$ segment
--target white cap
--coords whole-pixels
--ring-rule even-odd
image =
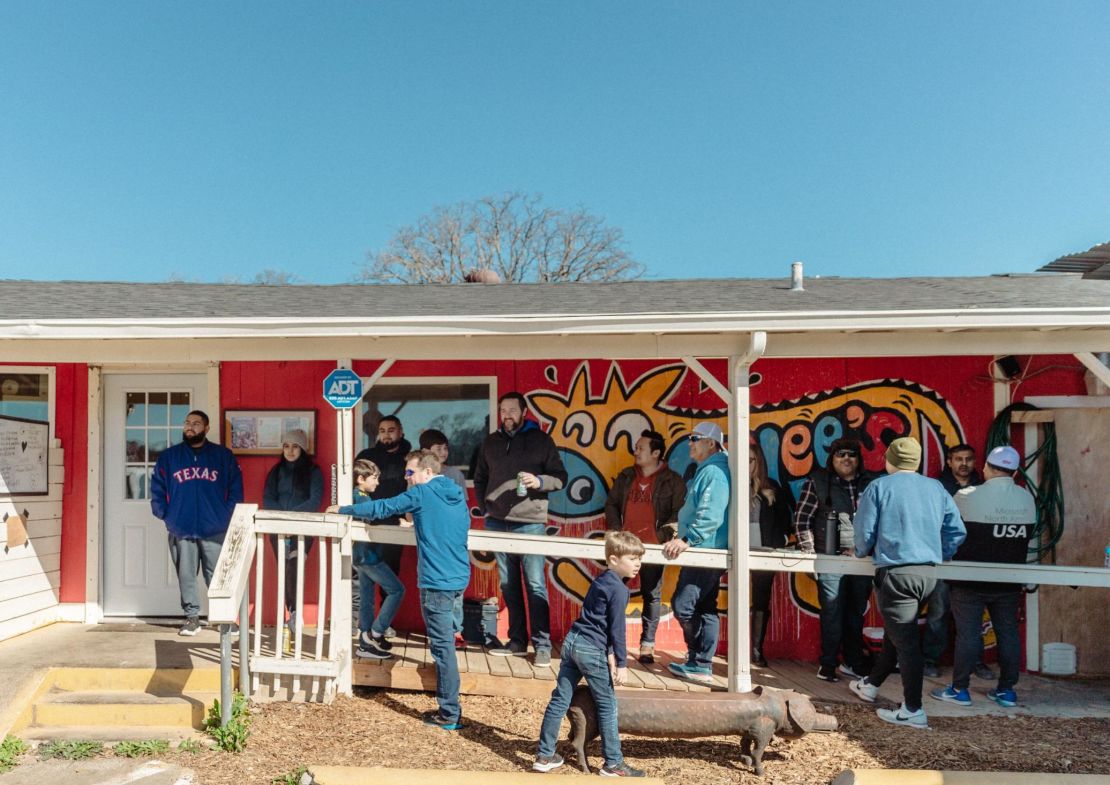
[[[693,428],[693,433],[701,437],[711,439],[723,448],[724,437],[721,428],[713,422],[701,422]]]
[[[1021,460],[1020,456],[1016,449],[1008,445],[1004,445],[993,448],[987,456],[986,461],[990,465],[1000,469],[1013,472],[1017,470],[1020,466]]]

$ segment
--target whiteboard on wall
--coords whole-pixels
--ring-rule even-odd
[[[49,423],[41,421],[4,416],[0,416],[0,495],[46,495],[48,491],[48,467]]]

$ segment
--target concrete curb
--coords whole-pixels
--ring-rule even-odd
[[[530,771],[508,772],[413,769],[400,769],[376,767],[309,766],[315,785],[425,785],[431,781],[439,785],[521,785],[525,783],[535,785],[537,774]],[[650,777],[640,780],[647,785],[665,785],[664,780]]]
[[[844,771],[831,781],[830,785],[1110,785],[1110,775],[994,772],[917,770],[855,769]]]

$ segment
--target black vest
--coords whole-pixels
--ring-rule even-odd
[[[872,479],[872,475],[862,472],[857,477],[855,481],[857,497],[853,499],[847,487],[837,474],[820,468],[813,471],[810,476],[813,483],[818,505],[811,523],[815,549],[818,554],[825,552],[825,522],[830,510],[836,513],[846,513],[850,518],[854,518],[858,496]]]

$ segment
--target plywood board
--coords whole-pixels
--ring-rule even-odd
[[[1105,548],[1110,541],[1110,495],[1106,491],[1107,467],[1110,463],[1110,409],[1069,409],[1056,411],[1057,451],[1061,470],[1066,512],[1065,529],[1056,551],[1057,563],[1064,565],[1099,566],[1103,564]],[[1110,626],[1110,594],[1105,589],[1057,587],[1044,586],[1040,590],[1040,643],[1061,642],[1075,644],[1078,669],[1081,675],[1110,675],[1110,647],[1105,646],[1105,632]]]

